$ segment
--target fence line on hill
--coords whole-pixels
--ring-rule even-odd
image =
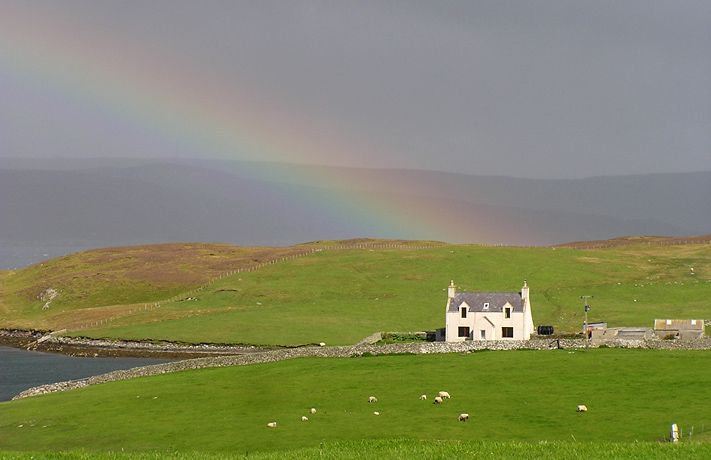
[[[597,242],[594,244],[591,243],[585,246],[576,247],[563,245],[559,246],[553,246],[553,248],[570,249],[581,250],[602,249],[613,247],[626,247],[633,246],[656,245],[677,245],[700,244],[710,244],[711,240],[668,239],[670,240],[665,240],[641,242],[618,243],[606,242]]]
[[[67,330],[75,331],[106,324],[120,318],[144,311],[151,311],[169,303],[189,300],[196,294],[218,281],[228,276],[255,271],[267,266],[306,256],[326,250],[369,249],[392,249],[415,250],[448,247],[474,246],[515,247],[523,247],[521,246],[471,244],[447,245],[421,245],[417,246],[388,243],[360,243],[362,244],[338,245],[332,245],[315,247],[307,251],[264,262],[248,267],[242,267],[223,273],[201,285],[186,292],[174,296],[169,299],[157,302],[147,303],[143,306],[108,318],[88,323]],[[675,245],[696,244],[710,244],[711,240],[669,239],[668,240],[648,241],[646,245]],[[553,246],[552,250],[558,248],[580,250],[600,249],[616,247],[645,245],[645,243],[639,243],[630,242],[625,244],[597,244],[580,247]]]
[[[85,324],[72,328],[67,328],[68,331],[75,331],[103,325],[136,313],[155,310],[167,304],[182,301],[190,300],[194,295],[222,279],[236,274],[252,272],[273,264],[284,262],[290,260],[304,257],[319,252],[326,250],[369,249],[402,249],[415,250],[444,247],[446,245],[423,245],[419,246],[391,244],[377,244],[372,244],[333,245],[316,247],[304,252],[290,255],[260,263],[249,267],[242,267],[225,272],[197,287],[162,301],[149,303],[145,303],[142,307],[138,307],[114,316]]]

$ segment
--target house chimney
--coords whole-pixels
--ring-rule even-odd
[[[530,305],[529,302],[529,289],[527,285],[526,279],[524,279],[524,284],[521,291],[521,296],[523,300],[524,304],[524,310],[528,309]]]
[[[456,289],[456,288],[452,279],[450,286],[448,288],[448,298],[452,299],[455,297]]]

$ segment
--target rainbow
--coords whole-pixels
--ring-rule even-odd
[[[191,68],[182,67],[172,62],[162,62],[159,56],[148,56],[124,43],[109,42],[99,33],[92,37],[80,36],[67,24],[55,19],[40,22],[29,10],[38,6],[19,2],[0,6],[0,78],[12,84],[49,95],[63,107],[67,106],[139,133],[157,145],[174,146],[203,158],[253,160],[266,164],[278,162],[312,165],[356,164],[375,165],[382,158],[392,158],[396,154],[357,142],[357,136],[324,127],[320,121],[298,113],[290,113],[278,108],[289,104],[276,104],[263,89],[243,86],[213,75],[208,78]],[[306,178],[336,192],[299,197],[305,206],[326,213],[361,232],[363,237],[429,239],[458,243],[473,243],[496,240],[509,225],[504,216],[463,216],[450,206],[442,206],[438,200],[428,199],[427,184],[418,184],[412,194],[371,196],[349,193],[349,189],[367,190],[378,179],[361,173],[357,180],[349,175],[326,175]],[[276,168],[271,172],[266,172],[275,183],[281,182]],[[498,222],[497,229],[492,229],[490,222]]]

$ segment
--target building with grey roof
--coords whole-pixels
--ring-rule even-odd
[[[473,340],[497,340],[501,339],[528,340],[534,329],[532,318],[528,287],[525,280],[521,292],[457,292],[453,280],[448,288],[448,295],[446,313],[446,325],[443,339],[450,342]]]

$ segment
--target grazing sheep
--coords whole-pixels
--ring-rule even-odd
[[[422,395],[421,395],[419,399],[422,400],[426,400],[427,398],[428,397],[424,394]]]
[[[310,412],[313,414],[316,413],[316,409],[315,408],[311,408]]]
[[[439,394],[440,397],[444,399],[449,399],[450,397],[449,393],[445,391],[440,391]]]
[[[463,413],[459,415],[458,421],[462,421],[464,422],[468,421],[469,417],[469,414],[467,413]]]
[[[304,416],[302,416],[301,419],[303,421],[308,421],[308,417]]]
[[[374,414],[375,415],[377,416],[380,415],[379,412],[375,411]]]
[[[326,345],[324,342],[320,342],[319,345],[321,347],[325,347]]]
[[[377,398],[373,396],[370,396],[368,402],[373,403],[373,402],[377,402]]]
[[[438,396],[434,398],[434,404],[442,404],[443,400],[441,397]]]
[[[577,412],[587,412],[587,407],[584,405],[578,405],[577,408]]]
[[[271,422],[267,424],[267,426],[273,428],[277,426],[277,422]]]

